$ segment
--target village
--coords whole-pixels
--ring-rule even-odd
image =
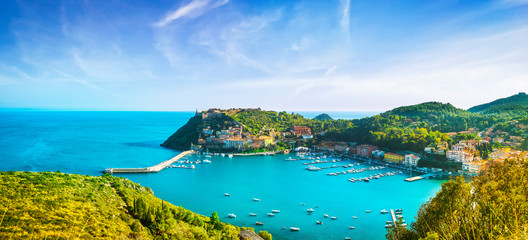
[[[314,135],[309,127],[303,126],[294,126],[284,131],[276,131],[272,128],[263,127],[259,134],[252,134],[244,130],[245,126],[233,120],[226,129],[213,130],[212,126],[206,126],[202,129],[197,145],[192,146],[192,150],[200,150],[224,152],[235,151],[240,153],[269,152],[277,153],[282,152],[288,153],[290,149],[295,149],[295,144],[302,149],[313,151],[348,155],[386,162],[393,165],[397,165],[426,172],[432,170],[437,171],[442,169],[432,167],[425,163],[439,162],[454,165],[457,172],[468,175],[478,175],[485,171],[490,165],[508,158],[524,158],[528,157],[528,152],[514,149],[520,146],[524,138],[519,136],[512,136],[504,130],[491,128],[481,131],[475,128],[471,128],[467,131],[446,133],[455,140],[457,135],[468,136],[476,136],[477,140],[461,140],[455,143],[441,142],[426,147],[419,153],[408,151],[396,151],[366,144],[359,144],[355,142],[323,141],[314,141]],[[227,112],[215,109],[210,109],[206,111],[195,113],[205,120],[223,117]],[[513,120],[508,127],[515,129],[525,130],[528,127]],[[311,144],[308,148],[303,147],[309,139]],[[424,164],[420,164],[421,160],[425,160]]]

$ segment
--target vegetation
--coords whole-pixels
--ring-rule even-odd
[[[331,116],[325,113],[323,113],[313,118],[314,120],[318,120],[322,121],[327,120],[329,121],[334,120]]]
[[[21,238],[40,239],[66,239],[70,238],[93,239],[238,239],[238,233],[244,229],[220,222],[217,214],[213,213],[211,218],[200,215],[156,198],[150,190],[128,180],[107,175],[101,177],[45,172],[40,173],[28,172],[0,172],[0,230],[0,239],[17,239]]]
[[[478,105],[467,110],[474,113],[493,114],[505,114],[513,116],[526,116],[528,113],[528,96],[524,93],[520,93],[509,97],[496,100],[489,103]]]
[[[422,206],[417,215],[416,222],[411,224],[411,229],[400,228],[388,231],[387,239],[528,239],[528,160],[514,160],[510,159],[502,163],[495,163],[483,176],[475,177],[472,182],[466,183],[461,177],[442,184],[442,188],[432,199]]]

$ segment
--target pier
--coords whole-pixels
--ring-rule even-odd
[[[393,209],[390,209],[391,218],[392,218],[394,228],[395,227],[397,227],[397,219],[395,215],[395,213]]]
[[[150,167],[140,168],[109,168],[104,170],[103,172],[112,174],[115,173],[156,173],[166,168],[183,157],[193,153],[195,152],[192,150],[187,150],[189,151],[185,151],[170,159],[162,162],[156,165]]]

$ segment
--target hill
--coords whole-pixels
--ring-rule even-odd
[[[408,106],[399,107],[389,111],[382,114],[387,115],[393,114],[391,115],[410,116],[424,116],[428,114],[436,114],[434,115],[443,114],[454,114],[452,115],[461,114],[467,114],[467,111],[455,107],[449,103],[433,102],[426,102],[424,103]]]
[[[411,224],[410,230],[403,228],[388,231],[387,239],[528,239],[528,159],[511,159],[504,162],[493,163],[484,175],[474,178],[472,182],[466,183],[462,177],[443,183],[441,189],[436,196],[423,205],[417,214],[416,221]]]
[[[82,239],[216,239],[224,238],[229,239],[238,239],[239,232],[244,229],[220,222],[215,212],[211,218],[200,215],[156,198],[149,188],[145,188],[124,178],[113,177],[108,175],[98,177],[47,172],[0,172],[0,231],[0,239],[65,239],[69,238]]]
[[[470,112],[476,113],[491,114],[499,114],[522,115],[526,115],[528,108],[528,95],[523,92],[506,98],[498,99],[489,103],[478,105],[467,110]]]
[[[322,121],[327,120],[329,121],[334,120],[331,116],[325,113],[323,113],[313,118],[315,120],[320,120]]]

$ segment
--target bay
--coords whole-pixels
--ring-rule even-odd
[[[351,175],[327,176],[326,173],[347,170],[342,167],[314,172],[306,171],[302,161],[285,161],[286,155],[238,157],[231,158],[216,156],[209,158],[212,164],[198,164],[194,170],[173,168],[166,169],[156,174],[122,174],[117,176],[125,177],[152,189],[158,197],[209,217],[216,210],[222,220],[236,225],[253,227],[256,231],[265,230],[273,234],[274,239],[343,239],[348,236],[354,239],[383,239],[386,232],[384,226],[390,215],[380,215],[380,209],[403,208],[406,222],[412,221],[419,207],[439,190],[441,181],[425,180],[410,183],[403,181],[407,174],[386,177],[366,183],[359,182],[353,183],[346,180],[351,177],[356,178],[394,170],[390,169],[375,170]],[[191,112],[58,112],[36,111],[12,111],[0,113],[0,171],[56,171],[101,176],[101,170],[110,167],[143,167],[152,165],[175,156],[179,151],[163,148],[158,145],[184,124],[195,113]],[[344,161],[340,163],[327,163],[318,166],[342,165],[356,162]],[[266,215],[273,209],[282,211],[273,218]],[[337,216],[337,220],[324,219],[323,214]],[[290,227],[300,227],[300,232],[289,232]],[[350,118],[366,115],[350,112]],[[203,159],[203,156],[190,156],[189,160]],[[315,212],[308,216],[307,208],[313,208]],[[264,226],[255,226],[256,221],[264,222]],[[353,168],[370,167],[364,163]],[[227,218],[230,213],[236,214],[237,218]],[[249,217],[250,212],[257,213],[257,217]],[[261,202],[254,202],[252,198],[259,198]],[[323,225],[315,224],[318,220],[323,221]],[[225,192],[230,193],[231,197],[224,197]],[[341,113],[342,118],[348,118]],[[350,226],[356,227],[351,231]]]

